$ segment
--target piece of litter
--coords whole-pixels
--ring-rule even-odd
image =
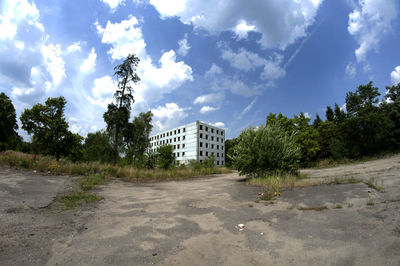
[[[238,224],[238,226],[237,227],[239,228],[239,232],[240,231],[244,230],[245,226],[244,224]]]
[[[260,235],[264,235],[263,231],[262,233],[261,231]]]
[[[156,253],[152,253],[152,256],[156,256],[158,254]]]
[[[36,173],[38,171],[35,170],[32,172]]]

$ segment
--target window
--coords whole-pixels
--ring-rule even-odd
[[[221,145],[221,150],[224,150],[224,146]]]
[[[177,157],[179,157],[179,151],[177,154]]]
[[[208,135],[205,135],[205,139],[208,139]]]
[[[221,152],[221,158],[225,157],[224,156],[223,152],[222,154]]]
[[[225,162],[221,161],[221,165],[224,165],[224,163]]]
[[[182,140],[185,140],[185,136],[182,136]]]
[[[211,129],[211,133],[214,133],[214,129],[212,127]]]
[[[182,144],[182,148],[185,148],[185,144]]]
[[[206,143],[206,148],[208,148],[208,143]]]
[[[172,130],[170,133],[170,136],[172,136]]]
[[[224,141],[222,137],[221,139],[221,143],[225,142]]]
[[[203,156],[203,152],[202,151],[198,152],[201,153],[198,155]]]
[[[219,145],[217,145],[217,149],[219,149]]]
[[[168,143],[168,138],[166,141],[167,145]]]
[[[163,137],[165,137],[165,133],[164,132]]]
[[[199,145],[201,148],[203,143],[201,142],[200,142]]]
[[[180,134],[180,129],[178,129],[178,134]]]
[[[176,135],[176,130],[174,130],[174,134]]]
[[[178,141],[180,141],[180,137],[178,137]]]
[[[176,142],[176,136],[174,139],[174,142]]]
[[[176,145],[172,146],[175,148],[173,149],[176,149]]]
[[[219,153],[217,153],[217,157],[219,157]]]
[[[222,130],[221,133],[222,137],[224,134],[224,132]]]
[[[186,132],[184,127],[183,129],[183,133]]]
[[[206,156],[208,156],[208,152],[206,150]]]
[[[182,156],[185,156],[185,152],[182,152]]]
[[[178,149],[180,149],[180,145],[178,143],[177,148]]]
[[[211,149],[214,149],[214,144],[211,144]]]
[[[206,125],[205,130],[206,131],[208,131],[208,127]]]
[[[214,141],[214,136],[211,136],[211,141]]]
[[[200,132],[200,138],[204,137],[203,136],[202,132],[201,134]]]
[[[169,132],[167,132],[167,138],[169,136]]]
[[[217,165],[219,165],[219,161],[217,161]]]
[[[204,129],[203,128],[202,124],[201,126],[200,124],[200,130]]]
[[[210,153],[213,155],[214,155],[214,152]]]
[[[202,160],[200,160],[200,163],[202,163]]]
[[[217,137],[217,142],[219,142],[219,137]]]
[[[170,140],[170,143],[172,143],[172,137]]]
[[[219,130],[217,128],[216,133],[217,134],[219,134]]]

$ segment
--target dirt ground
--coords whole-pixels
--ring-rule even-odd
[[[257,201],[258,194],[262,192],[262,188],[247,186],[237,174],[222,175],[185,181],[148,184],[136,184],[114,181],[95,190],[103,199],[100,203],[63,212],[56,203],[48,205],[43,200],[40,206],[28,202],[38,202],[40,197],[18,201],[18,195],[37,195],[33,193],[25,193],[36,181],[47,184],[58,178],[63,178],[60,187],[47,185],[47,198],[52,198],[55,191],[66,191],[74,185],[70,177],[38,177],[39,175],[20,171],[0,170],[0,265],[232,265],[400,265],[400,154],[390,158],[327,169],[303,170],[309,177],[314,179],[339,176],[362,178],[366,181],[373,177],[383,184],[385,192],[379,192],[362,183],[342,185],[327,185],[299,188],[285,192],[277,201]],[[245,228],[239,231],[238,224],[244,224]],[[324,206],[325,210],[315,211]]]

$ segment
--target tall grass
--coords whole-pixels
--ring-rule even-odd
[[[35,170],[41,172],[48,172],[55,174],[85,175],[86,176],[98,174],[122,179],[128,181],[136,182],[158,180],[168,180],[183,179],[192,177],[216,174],[230,173],[232,171],[227,168],[223,167],[190,167],[184,166],[174,167],[167,170],[161,169],[142,169],[129,166],[114,166],[110,164],[103,164],[96,162],[72,162],[61,158],[58,162],[55,158],[48,156],[34,155],[11,151],[0,152],[0,165],[12,168],[19,169]]]

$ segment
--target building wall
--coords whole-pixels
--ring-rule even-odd
[[[214,154],[215,158],[215,165],[225,165],[225,160],[224,156],[225,150],[225,130],[202,122],[197,121],[195,122],[165,131],[150,136],[150,150],[155,153],[158,147],[169,144],[174,146],[174,154],[178,162],[187,164],[190,160],[194,160],[202,162],[205,158]]]

